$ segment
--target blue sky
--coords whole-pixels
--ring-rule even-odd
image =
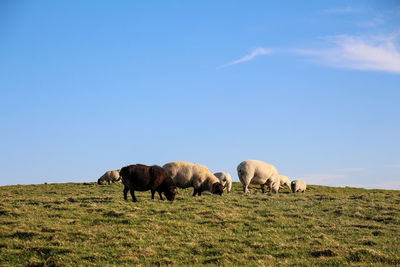
[[[302,178],[311,184],[400,189],[400,5],[393,1],[295,1],[234,1],[0,1],[0,185],[57,182],[95,181],[107,170],[134,163],[159,164],[177,160],[184,160],[207,165],[211,171],[229,171],[237,181],[236,166],[245,159],[258,159],[274,164],[279,172],[292,178]]]

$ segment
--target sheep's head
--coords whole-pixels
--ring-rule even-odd
[[[176,186],[172,186],[168,187],[168,189],[164,191],[164,194],[169,201],[173,201],[175,198],[176,193],[177,195],[177,190]]]
[[[217,194],[222,195],[224,187],[223,186],[220,182],[216,182],[218,183],[214,183],[212,188],[212,192],[213,194]]]
[[[220,180],[220,181],[223,186],[224,189],[227,185],[227,180],[225,176],[223,176]]]
[[[290,187],[292,192],[295,193],[296,189],[296,181],[292,181],[291,184],[291,186]]]
[[[290,180],[286,183],[286,185],[290,190],[291,192],[292,190],[292,188]]]

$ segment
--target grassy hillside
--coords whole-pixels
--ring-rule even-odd
[[[192,190],[180,190],[175,202],[170,202],[150,199],[150,192],[137,193],[138,202],[123,201],[121,184],[104,185],[68,183],[0,187],[0,265],[29,265],[33,266],[50,265],[150,265],[157,264],[188,265],[218,264],[225,265],[319,265],[323,264],[344,265],[400,265],[400,191],[372,190],[311,186],[305,194],[289,194],[287,189],[277,195],[269,196],[252,186],[250,195],[243,195],[240,183],[234,183],[233,193],[220,196],[206,194],[200,197],[191,197]]]

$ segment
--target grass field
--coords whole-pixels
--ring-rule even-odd
[[[248,265],[252,266],[269,265],[400,265],[400,191],[372,190],[310,186],[306,193],[289,194],[287,189],[276,195],[261,194],[258,188],[252,187],[250,196],[242,194],[240,183],[234,183],[233,192],[222,196],[205,194],[200,197],[191,197],[192,189],[180,190],[175,202],[151,200],[149,191],[136,194],[139,202],[123,201],[121,184],[116,184],[100,186],[94,183],[68,183],[62,184],[22,185],[0,187],[0,266],[26,265],[35,266],[107,265]]]

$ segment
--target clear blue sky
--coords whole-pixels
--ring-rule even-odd
[[[245,159],[258,159],[274,164],[280,173],[315,184],[400,189],[400,5],[393,1],[206,1],[3,1],[0,8],[0,185],[63,182],[95,181],[107,170],[134,163],[159,164],[180,160],[204,164],[212,171],[229,171],[237,181],[236,166]]]

